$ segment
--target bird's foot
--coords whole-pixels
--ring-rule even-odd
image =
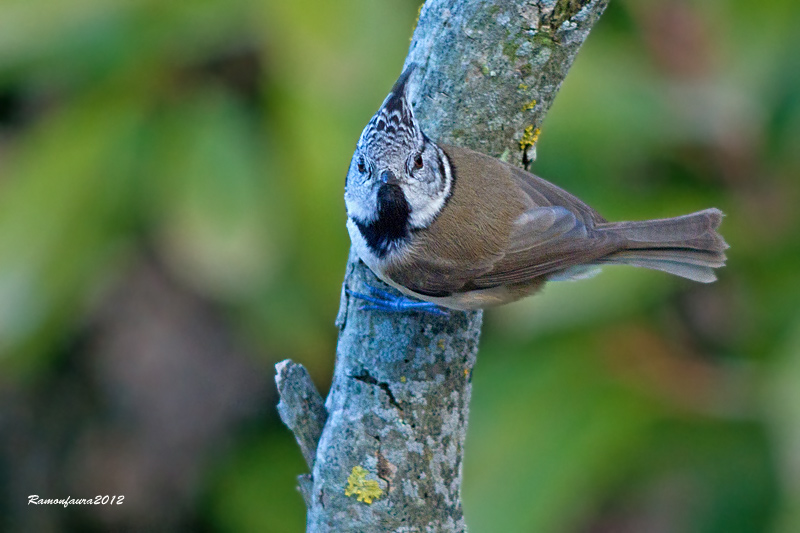
[[[368,295],[347,289],[347,293],[352,296],[369,303],[359,308],[362,310],[376,310],[388,312],[395,312],[418,311],[432,314],[440,316],[449,316],[448,312],[432,302],[426,302],[415,300],[401,296],[395,295],[368,285],[367,286],[371,295]]]

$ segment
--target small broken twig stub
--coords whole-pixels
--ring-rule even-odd
[[[327,416],[322,398],[313,383],[306,369],[301,365],[287,359],[276,364],[276,383],[280,399],[277,409],[282,420],[294,434],[309,468],[313,468],[314,460],[318,444]]]

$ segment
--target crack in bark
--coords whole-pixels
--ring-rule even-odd
[[[529,156],[528,152],[531,147],[527,145],[523,151],[522,160],[522,164],[524,169],[529,170],[530,166],[533,161],[532,160]]]
[[[387,496],[391,491],[391,482],[390,477],[394,474],[393,467],[381,452],[380,445],[376,455],[377,459],[377,477],[387,483],[387,491],[386,489]],[[380,442],[380,437],[375,438]]]
[[[361,375],[351,375],[350,377],[368,384],[378,387],[385,392],[388,397],[390,404],[402,412],[403,410],[399,403],[394,396],[388,383],[378,381],[377,379],[370,375],[368,371],[364,369]]]

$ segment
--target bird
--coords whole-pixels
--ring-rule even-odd
[[[411,79],[416,67],[413,63],[405,69],[382,104],[360,134],[347,174],[344,194],[348,231],[355,253],[377,277],[406,296],[401,298],[372,287],[369,295],[357,292],[351,294],[372,304],[368,308],[391,310],[419,309],[446,315],[442,308],[467,311],[503,305],[533,294],[547,282],[591,277],[604,265],[624,265],[654,269],[706,284],[717,279],[714,270],[725,265],[727,244],[717,231],[724,214],[716,207],[672,218],[637,221],[610,222],[576,196],[531,173],[503,161],[469,149],[434,142],[423,131],[414,114],[410,97]]]

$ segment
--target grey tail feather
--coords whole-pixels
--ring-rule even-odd
[[[724,266],[726,260],[725,251],[729,246],[716,231],[724,215],[720,210],[713,208],[674,218],[633,222],[603,223],[597,226],[597,230],[621,241],[622,250],[600,259],[599,263],[622,264],[658,270],[700,282],[708,283],[716,280],[714,269]]]

